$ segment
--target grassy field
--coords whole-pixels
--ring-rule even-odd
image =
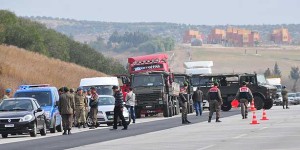
[[[273,69],[276,61],[277,62],[282,73],[282,80],[284,84],[291,88],[293,82],[289,78],[290,71],[292,66],[300,66],[300,48],[294,47],[272,48],[233,48],[215,47],[205,46],[201,47],[197,47],[181,46],[182,47],[174,52],[178,53],[181,57],[182,55],[181,53],[185,52],[190,49],[192,57],[192,61],[201,61],[210,60],[214,62],[214,66],[212,67],[213,73],[254,73],[252,72],[263,73],[268,68]],[[179,58],[177,62],[177,66],[184,62],[180,61],[185,59]],[[182,68],[176,68],[180,71],[182,71]]]
[[[70,63],[67,63],[59,60],[46,57],[38,54],[14,47],[10,46],[6,46],[0,45],[0,95],[1,97],[5,88],[11,88],[15,91],[19,85],[24,84],[50,84],[59,87],[66,86],[75,88],[79,85],[80,79],[85,77],[106,76],[105,74]]]

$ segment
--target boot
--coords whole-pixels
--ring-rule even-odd
[[[289,109],[289,107],[286,107],[286,109]]]
[[[83,123],[83,128],[86,128],[86,123]]]
[[[209,117],[208,122],[209,124],[211,121],[212,117]]]
[[[78,129],[80,129],[82,124],[80,123],[78,123]]]
[[[186,123],[188,124],[192,123],[186,119]]]
[[[182,119],[182,124],[186,124],[186,123],[185,119]]]
[[[217,117],[216,120],[216,122],[221,122],[219,119],[219,117]]]
[[[71,133],[71,129],[68,130],[68,135],[69,135],[73,134]]]
[[[242,119],[245,119],[245,116],[242,116]]]
[[[64,130],[63,134],[61,135],[67,135],[67,130]]]

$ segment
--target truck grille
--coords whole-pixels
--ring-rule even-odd
[[[153,101],[157,100],[162,97],[160,92],[156,92],[158,93],[148,93],[140,94],[136,94],[136,97],[137,101]]]

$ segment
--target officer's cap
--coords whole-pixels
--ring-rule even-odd
[[[11,91],[11,89],[9,88],[5,90],[6,93],[10,93]]]
[[[69,92],[69,88],[67,87],[62,88],[64,89],[64,92]]]
[[[78,91],[83,90],[83,88],[82,87],[78,87],[77,90]]]
[[[113,89],[118,89],[118,86],[113,86],[112,89],[115,90]]]

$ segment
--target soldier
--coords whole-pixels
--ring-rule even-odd
[[[63,87],[62,87],[58,90],[58,94],[61,95],[64,93]]]
[[[186,83],[184,83],[184,87],[180,90],[179,97],[181,102],[182,112],[182,124],[187,124],[191,123],[191,122],[187,120],[187,101],[188,101],[184,94],[187,94],[187,90],[188,84]]]
[[[114,114],[114,120],[113,129],[110,130],[115,130],[117,129],[118,121],[118,117],[120,118],[122,122],[123,128],[122,130],[127,130],[128,126],[128,125],[123,115],[123,104],[124,100],[123,99],[123,95],[121,91],[120,91],[118,86],[113,86],[112,88],[114,92],[115,101]]]
[[[249,101],[253,100],[253,96],[251,90],[245,85],[247,85],[245,81],[242,82],[242,87],[240,87],[236,95],[235,99],[237,99],[240,103],[241,109],[242,119],[246,119],[248,114],[247,106]]]
[[[92,127],[91,125],[90,129],[95,129],[95,128],[97,124],[97,120],[98,106],[98,99],[99,97],[96,91],[96,88],[95,87],[92,87],[90,88],[91,92],[91,96],[89,101],[90,111],[90,117],[92,121]]]
[[[71,134],[71,130],[72,126],[74,112],[75,108],[74,97],[69,93],[69,89],[66,87],[64,87],[64,93],[60,95],[58,107],[59,109],[59,111],[62,117],[63,131],[64,129],[63,135],[66,135],[68,130],[68,132],[69,136]]]
[[[208,122],[210,123],[214,112],[216,111],[216,122],[222,122],[219,120],[220,116],[220,107],[223,103],[220,90],[218,88],[218,84],[219,83],[215,82],[213,87],[211,88],[210,89],[207,94],[208,102],[209,100],[209,105],[210,109]]]
[[[283,108],[284,110],[286,105],[286,109],[289,109],[288,104],[288,92],[286,88],[286,86],[281,87],[283,88],[281,93],[282,95],[283,104]]]
[[[81,87],[77,88],[77,92],[74,97],[75,99],[75,113],[76,111],[75,115],[77,120],[76,119],[78,127],[79,128],[81,128],[82,125],[84,129],[85,127],[86,129],[86,109],[88,106],[87,102],[87,98],[83,94],[83,89],[84,88]]]

